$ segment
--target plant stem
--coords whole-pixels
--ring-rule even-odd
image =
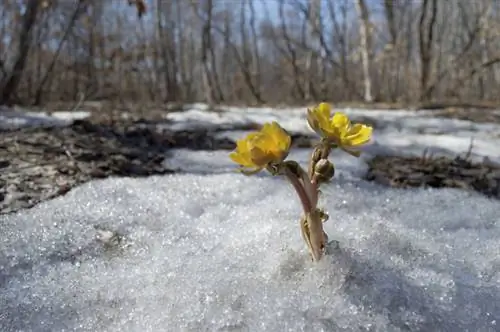
[[[297,170],[298,172],[299,180],[304,188],[311,204],[311,208],[316,207],[318,198],[318,188],[313,182],[312,177],[311,177],[299,166]]]
[[[314,177],[311,180],[311,185],[313,197],[311,197],[311,201],[314,202],[314,206],[316,206],[318,202],[319,184]]]
[[[298,195],[305,213],[309,213],[312,209],[312,203],[304,187],[295,173],[290,170],[290,168],[285,166],[283,170],[284,174],[289,180],[293,186]]]
[[[307,225],[309,238],[308,239],[308,243],[312,257],[314,261],[318,261],[321,259],[326,244],[325,241],[325,234],[323,228],[322,221],[319,214],[319,210],[315,209],[310,213],[306,215]]]

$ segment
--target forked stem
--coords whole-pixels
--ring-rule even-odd
[[[300,221],[301,233],[311,255],[313,261],[319,261],[323,255],[325,244],[325,234],[323,230],[323,222],[321,213],[316,207],[318,199],[318,187],[310,178],[306,172],[295,162],[287,162],[282,165],[282,173],[287,177],[294,187],[300,199],[304,209],[304,215]]]
[[[304,211],[304,215],[301,219],[300,224],[302,236],[307,246],[313,261],[319,261],[323,255],[326,241],[326,235],[323,230],[323,224],[324,214],[317,208],[318,196],[318,183],[311,178],[297,162],[293,161],[287,161],[280,164],[270,165],[267,166],[268,171],[273,175],[282,174],[286,176],[294,188],[300,200]]]

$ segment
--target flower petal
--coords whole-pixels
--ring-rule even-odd
[[[372,127],[360,124],[355,124],[351,129],[348,134],[348,135],[345,139],[347,145],[353,146],[357,146],[362,145],[366,143],[370,140],[372,133]]]
[[[266,151],[259,147],[255,146],[253,147],[252,147],[250,151],[251,155],[251,159],[254,165],[261,167],[263,167],[273,160],[275,156],[272,152],[270,153],[266,153]]]
[[[250,150],[255,147],[258,147],[264,151],[266,151],[274,149],[276,145],[274,141],[272,136],[267,133],[262,133],[261,135],[257,136],[250,141]]]
[[[236,150],[239,153],[248,153],[249,151],[248,144],[248,140],[244,139],[239,139],[241,140],[237,140],[236,145],[237,145]]]
[[[240,168],[239,171],[245,175],[253,175],[262,171],[263,167],[256,167],[256,168],[248,170]]]
[[[317,107],[317,116],[323,119],[330,119],[331,109],[331,105],[327,103],[321,102]]]
[[[250,159],[250,155],[247,155],[241,154],[237,152],[231,152],[229,155],[230,159],[234,161],[234,162],[246,167],[250,167],[254,165]]]
[[[287,134],[284,140],[281,144],[281,147],[284,152],[285,150],[287,155],[291,145],[291,137],[288,135]]]
[[[253,140],[258,137],[262,136],[262,133],[260,132],[253,132],[251,133],[250,133],[246,136],[244,140],[248,142],[252,141]]]
[[[307,121],[309,125],[312,130],[319,134],[321,134],[320,130],[319,129],[319,123],[318,119],[316,115],[312,110],[308,109],[307,112]]]
[[[277,122],[273,121],[272,123],[266,123],[261,130],[262,136],[252,141],[253,146],[260,148],[264,152],[269,155],[272,161],[281,161],[287,156],[291,143],[291,138],[286,132]]]
[[[283,152],[287,152],[290,147],[291,143],[291,138],[286,132],[277,122],[273,122],[272,124],[273,128],[273,135],[278,144],[279,149]]]
[[[235,151],[230,154],[230,158],[235,162],[241,164],[239,165],[248,166],[252,166],[252,163],[250,158],[249,141],[245,139],[240,139],[242,140],[237,140],[236,144],[237,144]]]
[[[274,135],[278,138],[278,141],[282,141],[285,140],[288,135],[287,134],[285,130],[275,121],[273,121],[271,125],[272,125]]]
[[[332,132],[332,127],[331,122],[329,117],[325,116],[327,114],[323,113],[317,113],[317,119],[319,126],[320,132],[321,130],[322,135],[325,135]]]
[[[265,123],[262,129],[261,128],[261,132],[268,136],[276,145],[278,145],[280,140],[280,134],[279,130],[280,128],[276,121],[271,122],[273,123]]]
[[[250,133],[243,139],[237,141],[237,148],[228,156],[235,162],[244,167],[253,168],[256,170],[245,170],[247,174],[257,172],[267,166],[270,162],[280,163],[287,157],[291,143],[291,138],[283,128],[275,121],[273,122],[264,124],[260,131]]]
[[[260,133],[262,133],[266,135],[272,135],[273,130],[272,125],[271,123],[264,123],[260,131]]]
[[[351,126],[351,123],[349,119],[344,113],[340,112],[336,112],[332,118],[331,123],[334,128],[337,129],[338,133],[340,136],[344,136],[349,130]]]

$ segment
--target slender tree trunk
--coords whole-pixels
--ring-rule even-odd
[[[77,7],[74,11],[72,16],[65,30],[63,35],[60,40],[56,51],[52,58],[51,62],[47,68],[45,73],[37,87],[35,95],[34,105],[41,105],[44,88],[51,74],[53,74],[53,70],[63,46],[66,41],[69,34],[74,26],[75,23],[82,10],[83,6],[83,0],[79,0],[77,6]]]
[[[9,104],[13,102],[13,97],[17,89],[24,71],[31,44],[31,33],[36,21],[37,14],[39,9],[40,1],[38,0],[29,0],[22,21],[22,29],[19,36],[19,42],[16,59],[12,70],[5,83],[1,85],[0,100],[0,104]]]
[[[373,102],[372,82],[371,77],[371,68],[372,64],[371,53],[371,31],[370,26],[369,13],[364,0],[356,0],[356,7],[361,22],[360,25],[360,33],[361,49],[362,61],[364,80],[364,98],[365,102]]]
[[[430,93],[429,84],[432,67],[432,50],[434,39],[434,28],[436,23],[437,9],[437,0],[423,0],[423,1],[419,23],[419,43],[420,53],[421,71],[420,80],[421,100],[427,100],[431,98]]]

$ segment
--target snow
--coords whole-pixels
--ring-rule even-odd
[[[311,262],[299,232],[300,205],[291,185],[282,178],[262,173],[249,177],[236,173],[226,151],[203,151],[175,150],[165,161],[169,167],[179,168],[182,173],[144,178],[111,178],[88,182],[62,196],[14,214],[0,216],[0,331],[385,331],[500,331],[500,224],[498,220],[499,201],[456,189],[391,189],[360,179],[366,168],[365,158],[377,152],[416,153],[426,147],[443,150],[448,153],[465,152],[473,136],[475,157],[500,158],[494,147],[500,138],[499,126],[425,117],[421,112],[352,110],[352,115],[376,120],[375,141],[359,159],[340,153],[332,155],[337,171],[333,182],[324,187],[320,205],[330,213],[330,219],[323,225],[333,243],[328,247],[329,254],[317,264]],[[305,132],[300,112],[281,110],[273,112],[254,109],[245,118],[235,110],[214,114],[199,107],[194,127],[236,123],[261,122],[275,118],[291,131]],[[310,151],[297,148],[289,156],[305,165]],[[186,112],[175,115],[172,125],[182,129]]]
[[[140,179],[111,179],[89,182],[61,197],[13,215],[0,217],[2,236],[0,305],[2,309],[0,331],[320,331],[495,331],[500,320],[500,230],[498,222],[498,202],[457,190],[396,190],[358,181],[339,180],[328,186],[322,202],[332,216],[324,225],[330,238],[340,242],[340,249],[334,250],[317,265],[310,262],[298,229],[300,207],[291,186],[282,179],[268,176],[250,177],[228,173],[211,175],[186,174]],[[104,249],[95,239],[95,225],[125,235],[119,250]]]
[[[49,114],[46,112],[35,112],[20,110],[8,109],[0,106],[0,130],[28,127],[41,127],[62,126],[66,126],[70,124],[75,120],[87,118],[91,113],[84,111],[75,111],[71,112],[67,111],[60,111]]]
[[[165,161],[165,165],[169,168],[184,173],[205,175],[214,174],[234,173],[235,165],[228,157],[228,151],[193,151],[186,149],[174,149]],[[371,155],[366,153],[359,158],[347,156],[341,151],[332,151],[331,158],[335,165],[336,171],[335,179],[343,178],[359,180],[366,172],[368,167],[366,161]],[[311,153],[311,149],[292,149],[288,158],[299,162],[303,167],[307,167]],[[264,172],[253,176],[263,176]]]

